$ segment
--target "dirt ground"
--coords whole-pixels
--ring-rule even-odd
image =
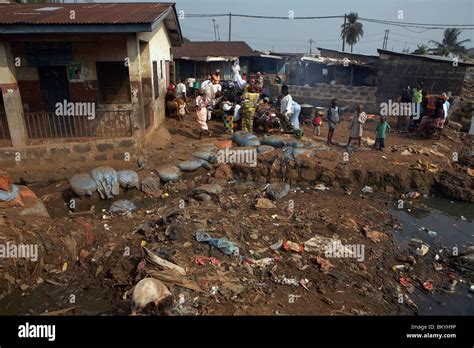
[[[100,315],[130,315],[132,287],[146,275],[164,280],[174,297],[174,315],[391,315],[416,313],[416,305],[409,299],[409,291],[399,283],[406,271],[391,268],[402,263],[408,268],[417,288],[422,288],[421,280],[431,279],[441,287],[450,281],[448,269],[436,273],[431,264],[396,247],[391,236],[393,229],[403,229],[390,215],[389,209],[394,208],[403,193],[414,191],[424,194],[436,194],[467,201],[474,201],[471,156],[472,138],[448,128],[440,139],[420,140],[395,132],[388,134],[385,152],[373,151],[365,144],[360,150],[337,145],[324,149],[327,128],[324,123],[321,137],[313,138],[308,128],[302,141],[308,146],[316,144],[320,150],[310,157],[302,156],[296,161],[284,161],[280,149],[258,156],[258,166],[221,164],[210,171],[202,169],[184,175],[179,182],[162,184],[161,191],[169,197],[149,198],[136,189],[123,192],[111,201],[102,201],[95,195],[89,198],[76,198],[76,213],[93,209],[92,213],[70,215],[67,203],[73,196],[67,181],[31,187],[44,203],[52,218],[42,218],[18,215],[20,208],[0,209],[0,241],[39,245],[39,260],[35,262],[19,259],[0,259],[2,274],[0,281],[0,314]],[[197,127],[193,113],[183,121],[167,119],[157,138],[149,143],[145,169],[138,172],[141,179],[154,174],[157,165],[186,160],[200,146],[227,139],[220,121],[209,121],[213,137],[197,138]],[[328,258],[321,252],[310,251],[296,252],[270,246],[281,241],[304,243],[316,235],[340,239],[343,245],[364,245],[365,256],[362,262],[352,257]],[[257,209],[255,203],[257,199],[266,197],[264,188],[269,183],[283,181],[292,184],[288,195],[274,202],[274,207]],[[229,256],[206,243],[196,241],[195,233],[203,229],[213,237],[226,237],[240,248],[240,257]],[[142,245],[157,255],[186,269],[186,276],[162,270],[145,260]],[[197,201],[191,191],[202,184],[219,184],[224,191],[209,201]],[[112,201],[129,198],[139,209],[125,215],[109,214],[108,209]],[[347,143],[349,118],[347,114],[336,130],[334,140],[339,143]],[[364,137],[374,138],[377,119],[366,123]],[[217,264],[197,264],[198,256],[214,257]],[[363,194],[360,189],[367,185],[373,188],[373,194]],[[315,184],[325,184],[329,190],[318,190]],[[292,285],[278,283],[284,278]],[[153,313],[148,307],[143,313]]]

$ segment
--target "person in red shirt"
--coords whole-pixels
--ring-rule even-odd
[[[323,112],[322,111],[318,111],[316,115],[313,120],[313,136],[314,136],[316,132],[317,137],[318,136],[320,136],[321,117],[323,114]]]

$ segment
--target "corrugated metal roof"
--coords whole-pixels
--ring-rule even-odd
[[[54,24],[86,25],[97,24],[127,24],[152,23],[160,17],[167,10],[175,4],[173,3],[121,3],[65,4],[49,3],[47,4],[0,4],[0,25],[19,24],[31,24],[36,25],[43,24],[47,25]],[[74,11],[74,18],[72,18],[70,11]]]
[[[173,50],[173,55],[175,59],[186,59],[193,60],[194,57],[222,57],[227,58],[247,56],[258,56],[259,52],[254,52],[248,44],[242,41],[233,41],[229,42],[223,41],[193,41],[191,42],[184,42],[181,47],[175,48]]]
[[[453,64],[453,58],[434,55],[419,55],[407,53],[395,52],[386,50],[378,49],[378,53],[381,55],[383,54],[397,56],[405,57],[409,58],[420,59],[428,61],[433,61],[437,62]],[[463,61],[462,59],[458,59],[458,63],[459,65],[463,65],[474,66],[474,64],[469,62]]]

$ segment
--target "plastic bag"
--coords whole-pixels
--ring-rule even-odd
[[[179,168],[173,165],[163,165],[156,169],[156,171],[161,179],[162,180],[166,182],[179,180],[181,176],[181,173]]]
[[[262,145],[258,147],[257,148],[257,152],[261,154],[262,154],[274,151],[276,149],[272,146],[268,145]]]
[[[224,253],[228,255],[235,255],[235,256],[239,255],[239,248],[225,237],[219,238],[212,238],[208,233],[200,231],[199,230],[196,234],[196,240],[200,242],[206,242],[211,245],[219,249]]]
[[[204,160],[208,162],[213,162],[215,158],[215,154],[216,148],[215,146],[203,146],[199,148],[198,149],[198,150],[191,154],[195,157]]]
[[[223,190],[221,186],[217,184],[205,184],[198,187],[193,190],[193,194],[198,194],[205,193],[210,195],[214,195],[214,196],[218,195],[223,192],[221,191]]]
[[[113,168],[106,166],[102,166],[96,168],[91,171],[91,176],[97,184],[97,189],[101,198],[104,199],[109,199],[116,195],[118,195],[120,190],[117,173]]]
[[[202,159],[196,159],[198,160],[193,160],[185,161],[178,163],[177,166],[181,171],[183,171],[187,172],[194,171],[202,167],[209,170],[212,168],[210,164],[206,161]]]
[[[258,140],[256,135],[255,134],[243,131],[238,131],[234,133],[232,137],[233,142],[237,144],[239,146],[247,146],[245,145],[249,140],[253,139],[257,139]]]
[[[138,175],[135,171],[129,170],[119,170],[121,171],[117,171],[117,174],[120,187],[125,188],[135,188],[139,189],[139,179]]]
[[[261,143],[265,145],[269,145],[273,147],[278,148],[285,146],[287,140],[285,137],[279,136],[265,136],[261,142]]]
[[[277,200],[282,198],[286,196],[289,192],[290,187],[288,183],[277,182],[277,183],[270,184],[266,190],[266,193],[269,198],[273,200]]]
[[[127,200],[119,200],[115,202],[110,206],[109,211],[112,213],[124,213],[135,210],[136,206],[131,201]]]
[[[304,143],[300,142],[302,141],[295,140],[291,140],[287,142],[286,145],[287,146],[295,148],[302,148],[304,147]]]
[[[12,201],[18,197],[20,193],[19,187],[13,184],[12,183],[10,190],[11,191],[0,190],[0,201],[2,201],[7,202]]]
[[[97,185],[93,178],[92,178],[90,174],[77,174],[69,179],[69,184],[71,188],[75,195],[80,196],[91,196],[93,192],[97,190]]]
[[[305,155],[308,157],[312,156],[313,152],[312,150],[301,148],[297,148],[290,147],[283,149],[284,157],[288,160],[297,161],[297,157],[301,155]]]
[[[260,140],[256,138],[251,138],[253,139],[249,139],[245,142],[244,146],[246,147],[248,146],[252,146],[256,147],[261,145]]]

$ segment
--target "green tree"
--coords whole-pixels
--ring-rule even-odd
[[[429,49],[433,54],[448,57],[449,55],[456,56],[465,56],[467,53],[466,48],[462,44],[470,41],[469,38],[458,42],[458,36],[462,33],[460,29],[456,28],[449,28],[444,31],[444,36],[442,42],[438,42],[430,39],[429,43],[435,44],[437,47]]]
[[[412,52],[412,54],[421,55],[428,55],[429,53],[429,47],[427,45],[421,44],[422,45],[417,45],[417,49]]]
[[[347,17],[347,23],[341,25],[341,37],[347,44],[351,46],[351,52],[353,52],[353,47],[362,37],[364,33],[362,24],[358,20],[358,13],[350,13]]]

